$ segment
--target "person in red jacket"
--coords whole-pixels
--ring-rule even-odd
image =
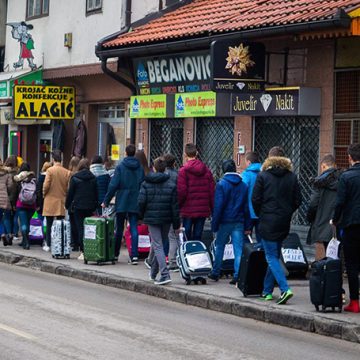
[[[196,146],[191,143],[185,144],[185,154],[186,164],[180,168],[178,175],[178,199],[183,225],[188,240],[200,240],[202,235],[205,220],[212,212],[214,204],[214,199],[215,183],[211,172],[205,164],[197,158],[197,153]]]

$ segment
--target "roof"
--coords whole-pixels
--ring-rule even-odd
[[[279,26],[334,19],[339,9],[350,11],[360,6],[360,0],[194,0],[173,11],[166,13],[144,25],[134,28],[131,32],[121,35],[111,41],[106,41],[101,45],[105,48],[142,45],[176,40],[182,38],[204,37],[215,34],[264,28],[269,28]]]

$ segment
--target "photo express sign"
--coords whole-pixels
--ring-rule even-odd
[[[60,119],[69,120],[75,118],[75,87],[43,86],[21,85],[15,85],[13,93],[13,113],[15,119],[51,119],[56,120]]]
[[[239,40],[214,41],[211,45],[211,89],[216,92],[226,92],[237,93],[246,92],[263,91],[265,83],[265,46],[260,43],[252,43]]]
[[[160,94],[169,94],[206,91],[210,90],[210,79],[211,71],[210,66],[211,58],[207,51],[160,56],[156,57],[135,59],[134,64],[137,93],[141,95]]]

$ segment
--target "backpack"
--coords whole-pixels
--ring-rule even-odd
[[[23,181],[21,184],[21,189],[19,194],[19,198],[20,202],[26,205],[34,205],[36,201],[36,182],[35,177],[28,182]]]

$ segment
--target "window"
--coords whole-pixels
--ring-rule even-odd
[[[49,13],[49,0],[27,0],[27,8],[26,17],[27,19],[35,17],[47,16]]]
[[[86,11],[87,13],[90,12],[98,11],[102,9],[102,0],[86,0]]]

